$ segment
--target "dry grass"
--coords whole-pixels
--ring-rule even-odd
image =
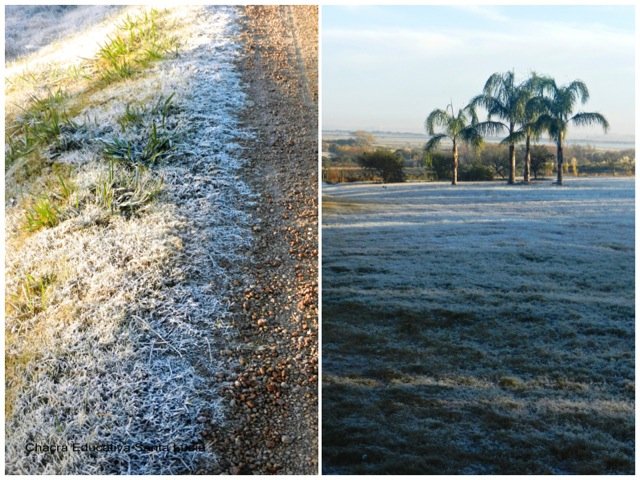
[[[380,193],[380,186],[357,185],[325,188],[328,195],[342,198],[343,203],[369,201],[366,212],[350,208],[323,211],[323,462],[325,473],[362,474],[628,474],[634,473],[634,277],[633,180],[583,179],[560,189],[548,186],[506,188],[496,184],[466,184],[454,189],[443,184],[399,185]],[[373,212],[370,204],[380,197],[382,201]]]
[[[322,202],[323,213],[328,215],[339,214],[344,214],[371,211],[375,211],[377,207],[377,202],[358,199],[352,199],[348,200],[343,198],[327,195],[323,195]]]

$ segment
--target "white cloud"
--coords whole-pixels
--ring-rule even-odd
[[[471,61],[488,58],[527,57],[533,60],[544,59],[546,63],[569,57],[594,59],[599,57],[603,60],[633,54],[634,35],[600,27],[579,27],[549,22],[530,22],[499,31],[486,29],[450,29],[439,31],[431,29],[427,31],[412,29],[326,29],[323,33],[323,40],[331,53],[329,60],[348,64],[354,60],[360,68],[368,61],[378,64],[389,61],[395,64],[442,58],[451,61],[455,59],[467,59]],[[536,64],[532,61],[531,68],[536,69]]]
[[[486,20],[501,22],[506,22],[510,21],[509,17],[502,14],[493,6],[479,5],[462,4],[460,5],[452,5],[452,8],[460,10],[480,17]]]
[[[395,28],[393,29],[364,29],[360,30],[348,29],[328,29],[323,31],[323,43],[338,42],[350,50],[358,50],[363,49],[374,53],[389,54],[397,56],[407,53],[419,53],[423,56],[440,56],[463,46],[462,40],[445,33],[431,32]]]

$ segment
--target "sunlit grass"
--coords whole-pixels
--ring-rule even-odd
[[[55,204],[49,196],[44,196],[37,199],[34,205],[28,209],[25,215],[25,223],[24,228],[29,231],[34,231],[43,228],[56,226],[63,218],[64,214]]]
[[[106,24],[60,44],[69,45],[64,51],[39,54],[7,69],[6,151],[14,155],[6,175],[5,417],[7,472],[24,474],[193,473],[216,461],[208,445],[206,454],[165,452],[158,456],[137,452],[117,452],[95,457],[79,454],[40,456],[24,454],[24,445],[33,438],[51,444],[131,442],[188,444],[201,437],[206,424],[192,420],[203,413],[213,422],[221,422],[224,415],[215,376],[224,368],[212,353],[233,335],[226,303],[217,301],[230,284],[229,266],[240,262],[250,245],[249,219],[241,208],[253,198],[238,176],[241,160],[237,138],[250,138],[236,119],[246,98],[238,86],[233,63],[237,50],[232,35],[238,8],[182,6],[167,12],[129,7],[130,17],[119,16],[116,26]],[[175,49],[173,34],[186,49],[180,58],[171,54]],[[119,66],[129,64],[131,75],[116,71]],[[154,69],[157,59],[169,62]],[[209,362],[201,362],[202,346]]]
[[[63,178],[63,169],[57,169],[56,176],[56,180],[49,182],[44,186],[46,193],[41,194],[26,210],[25,217],[22,228],[27,231],[31,232],[36,231],[42,228],[49,228],[54,227],[64,220],[73,208],[67,202],[76,189],[75,185],[68,179]],[[65,174],[69,174],[68,169]]]
[[[135,18],[128,15],[117,27],[117,33],[109,37],[107,42],[102,45],[98,53],[95,66],[100,83],[107,84],[126,79],[146,68],[151,62],[161,60],[168,53],[176,50],[176,40],[172,37],[163,34],[162,29],[163,13],[156,9],[152,9]]]
[[[33,316],[45,310],[47,303],[47,289],[55,280],[55,276],[41,276],[37,279],[27,273],[24,278],[19,282],[17,292],[10,297],[9,302],[16,316],[23,317]]]
[[[74,117],[91,106],[95,87],[87,90],[85,82],[97,82],[99,88],[106,87],[105,76],[95,77],[88,60],[70,66],[54,65],[42,71],[26,70],[17,77],[7,78],[7,85],[16,98],[21,98],[20,89],[30,92],[22,95],[24,102],[7,111],[5,137],[5,158],[6,180],[14,211],[23,211],[16,223],[19,230],[11,236],[11,248],[20,249],[42,230],[47,230],[86,215],[95,205],[109,215],[130,215],[146,207],[162,190],[163,179],[147,171],[143,166],[115,165],[112,158],[103,176],[98,176],[94,185],[78,186],[73,168],[56,160],[74,150],[86,150],[84,156],[90,159],[99,125],[78,122]],[[5,356],[7,367],[6,397],[8,402],[5,414],[11,416],[13,406],[24,388],[34,381],[32,374],[39,350],[46,351],[49,346],[43,344],[42,333],[51,328],[56,329],[67,321],[73,310],[56,298],[53,310],[47,310],[57,284],[68,285],[69,279],[49,272],[26,271],[22,268],[9,272],[6,303],[8,347]],[[162,13],[154,10],[137,17],[129,16],[121,28],[132,34],[119,39],[124,43],[114,42],[110,51],[113,56],[123,52],[134,57],[137,74],[153,60],[159,60],[174,44],[167,37]],[[163,128],[170,111],[175,111],[170,100],[161,96],[150,108],[139,114],[142,122],[160,116]],[[149,128],[151,149],[164,141],[164,130]],[[164,150],[148,152],[148,161],[154,161],[168,149],[165,141]],[[98,67],[110,54],[104,50],[93,63]],[[124,121],[123,129],[137,129],[137,123]],[[49,316],[50,326],[43,318]],[[61,269],[64,262],[58,257]]]
[[[5,136],[5,169],[9,169],[20,159],[28,156],[38,148],[51,144],[59,144],[60,135],[65,131],[73,131],[78,129],[79,125],[71,119],[69,113],[64,107],[66,97],[62,90],[59,88],[54,91],[49,91],[43,96],[31,94],[28,105],[22,108],[21,114],[17,116],[11,124],[6,127]]]
[[[26,166],[36,172],[40,158],[38,151],[46,147],[58,152],[82,146],[77,140],[70,142],[69,135],[85,127],[73,119],[70,105],[74,105],[73,112],[78,114],[78,104],[84,108],[91,106],[89,98],[96,88],[102,88],[113,82],[121,80],[143,71],[154,61],[161,60],[168,53],[177,50],[176,40],[166,31],[169,27],[163,11],[152,9],[135,16],[129,15],[117,26],[117,32],[104,43],[93,60],[89,60],[64,68],[57,65],[39,73],[27,70],[20,75],[21,80],[12,77],[6,81],[15,88],[28,88],[31,84],[44,89],[44,94],[30,93],[14,113],[8,112],[5,134],[5,170],[12,176],[16,168]],[[166,138],[150,125],[148,145],[143,148],[148,163],[161,154],[158,150],[167,150],[173,138]],[[95,87],[74,88],[74,83],[84,84],[87,80]],[[170,105],[162,105],[159,100],[158,108],[164,108],[163,125]],[[135,116],[135,109],[131,109],[129,120],[124,119],[122,127]],[[61,84],[74,91],[73,95],[65,94]]]

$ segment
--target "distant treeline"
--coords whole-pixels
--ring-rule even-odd
[[[352,138],[322,141],[323,152],[328,152],[328,156],[323,158],[324,180],[334,182],[371,181],[380,180],[381,176],[372,174],[371,170],[364,170],[359,160],[365,153],[380,149],[393,153],[403,161],[405,178],[409,180],[450,180],[452,153],[450,149],[442,149],[427,153],[420,147],[396,149],[387,148],[373,145],[376,141],[375,136],[369,133],[366,139],[361,132]],[[564,147],[564,173],[571,175],[633,175],[635,170],[635,149],[607,150],[591,146],[569,145]],[[461,181],[475,181],[507,179],[509,174],[510,157],[509,146],[495,143],[484,143],[478,151],[466,146],[461,146],[459,154],[459,175]],[[531,175],[535,181],[555,175],[557,167],[556,147],[551,145],[532,145],[531,150]],[[523,171],[524,146],[517,146],[516,170]]]

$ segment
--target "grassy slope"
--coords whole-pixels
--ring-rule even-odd
[[[65,38],[74,33],[79,33],[100,22],[123,8],[122,6],[106,5],[97,6],[69,5],[6,5],[5,10],[5,61],[13,61],[21,57],[25,57],[53,43],[55,48],[55,42]]]
[[[11,125],[32,108],[32,92],[41,99],[60,88],[63,92],[56,110],[74,123],[36,142],[32,153],[17,156],[6,171],[6,390],[6,473],[191,473],[215,460],[210,454],[138,451],[95,454],[77,452],[24,454],[27,441],[50,445],[150,445],[191,444],[199,439],[206,422],[224,421],[215,374],[227,368],[217,353],[233,336],[225,294],[242,251],[250,244],[250,222],[236,206],[252,201],[249,190],[235,178],[241,162],[237,138],[246,137],[235,117],[245,101],[232,63],[238,47],[233,42],[236,9],[191,7],[160,13],[153,38],[162,41],[174,38],[161,63],[137,53],[150,48],[145,42],[130,57],[133,74],[127,78],[104,81],[105,63],[98,59],[98,47],[121,33],[115,25],[132,25],[131,20],[146,17],[143,10],[132,8],[87,32],[62,43],[63,48],[12,66],[8,71],[6,124]],[[165,150],[152,169],[107,160],[104,148],[118,140],[142,149],[155,134],[172,139],[174,149]],[[164,113],[160,107],[173,94],[171,105]],[[78,52],[92,52],[88,60],[75,57]],[[174,45],[181,55],[172,55]]]
[[[326,188],[330,197],[323,224],[323,463],[326,473],[486,474],[561,473],[633,473],[634,466],[634,273],[633,180],[597,180],[574,181],[565,189],[542,186],[508,189],[496,184],[465,185],[455,189],[442,185],[390,185],[386,191],[373,184]]]

